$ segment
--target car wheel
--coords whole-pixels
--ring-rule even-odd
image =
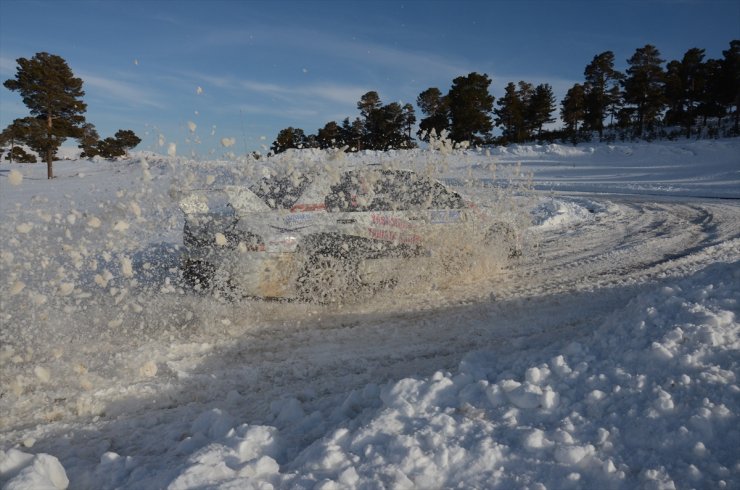
[[[450,276],[465,275],[475,268],[477,256],[474,250],[469,246],[462,246],[444,250],[440,258],[443,273]]]
[[[521,247],[517,238],[517,234],[509,224],[503,223],[497,223],[489,229],[489,230],[486,234],[486,242],[493,245],[502,247],[502,249],[506,251],[508,258],[518,257],[522,255]]]
[[[200,291],[206,291],[212,286],[214,273],[214,267],[205,262],[201,261],[186,260],[181,264],[182,277],[186,285],[195,290]]]
[[[309,257],[299,277],[297,286],[301,299],[322,304],[337,304],[345,302],[355,294],[358,285],[357,278],[357,266],[353,261],[329,254],[316,254]]]

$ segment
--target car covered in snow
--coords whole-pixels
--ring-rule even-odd
[[[408,170],[366,167],[333,172],[286,172],[267,176],[248,186],[225,186],[217,192],[225,197],[221,205],[214,205],[214,191],[188,194],[179,204],[185,215],[182,263],[183,277],[194,288],[262,298],[296,298],[323,303],[348,301],[361,292],[396,287],[429,280],[429,275],[443,273],[456,274],[475,266],[475,248],[481,245],[515,255],[519,250],[517,234],[511,224],[498,220],[438,181]]]

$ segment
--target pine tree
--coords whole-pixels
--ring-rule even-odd
[[[94,152],[104,158],[110,159],[122,156],[127,155],[128,151],[138,145],[142,141],[132,130],[120,130],[115,133],[114,137],[109,137],[102,140],[98,141],[94,148]]]
[[[375,112],[379,120],[375,123],[378,133],[375,137],[375,149],[379,150],[396,149],[403,147],[405,139],[405,124],[402,106],[398,103],[394,102],[383,106]]]
[[[341,131],[342,139],[345,145],[349,146],[348,150],[355,152],[363,149],[364,122],[359,117],[350,122],[349,118],[345,118],[342,124]]]
[[[726,115],[727,108],[725,103],[723,73],[722,60],[710,59],[703,63],[702,69],[704,81],[702,93],[700,95],[700,101],[697,108],[697,116],[702,118],[702,126],[706,127],[709,118],[717,118],[721,124],[721,119]]]
[[[603,137],[604,120],[608,113],[614,114],[619,110],[616,106],[620,98],[619,82],[624,78],[623,74],[614,69],[614,54],[609,50],[593,57],[592,61],[584,70],[585,81],[584,88],[586,102],[585,111],[585,121],[589,128],[599,132],[599,138]]]
[[[450,119],[450,135],[453,141],[458,142],[468,141],[472,146],[484,143],[490,136],[492,128],[491,114],[493,107],[494,97],[489,94],[488,90],[492,80],[485,74],[480,74],[473,72],[467,75],[455,78],[447,97],[449,103]]]
[[[531,83],[523,81],[519,81],[518,84],[517,94],[523,108],[523,119],[521,124],[518,129],[517,142],[525,142],[531,139],[532,133],[534,126],[531,119],[532,99],[534,95],[534,88]]]
[[[279,132],[276,139],[271,146],[271,149],[275,154],[283,152],[289,149],[303,148],[305,143],[306,137],[304,131],[299,128],[288,127]]]
[[[336,122],[333,121],[326,123],[324,127],[318,130],[316,137],[319,148],[323,149],[334,148],[341,148],[345,143],[342,137],[340,127]]]
[[[100,138],[95,127],[92,123],[87,123],[82,126],[80,135],[78,148],[82,149],[81,158],[91,158],[99,154],[98,148],[97,147],[100,141]]]
[[[685,53],[681,61],[672,61],[666,66],[665,87],[665,98],[668,109],[665,118],[667,124],[676,124],[685,128],[687,138],[691,138],[691,130],[698,113],[698,105],[702,97],[706,81],[705,76],[706,72],[703,61],[705,50],[696,48],[692,48]]]
[[[740,40],[734,40],[730,42],[730,49],[723,51],[723,58],[721,61],[721,82],[720,87],[721,101],[728,109],[734,105],[734,132],[736,135],[740,134]]]
[[[657,48],[651,45],[647,45],[642,48],[637,49],[633,55],[628,61],[627,78],[623,81],[625,101],[634,106],[637,119],[636,136],[642,136],[645,129],[652,130],[659,115],[664,106],[664,81],[665,75],[661,65],[663,61]]]
[[[127,152],[135,147],[140,143],[141,143],[141,139],[131,130],[118,130],[114,136],[117,141],[122,148]]]
[[[23,148],[16,146],[12,146],[6,157],[12,164],[14,161],[18,163],[36,163],[37,161],[36,155],[28,154]]]
[[[370,91],[362,95],[360,100],[357,104],[357,107],[362,117],[367,119],[374,110],[379,109],[382,105],[382,103],[378,93],[375,91]]]
[[[585,93],[583,85],[579,84],[575,84],[569,89],[561,103],[561,118],[565,123],[567,132],[571,135],[573,143],[576,143],[579,127],[579,122],[584,121],[585,115]]]
[[[552,87],[548,84],[540,84],[535,88],[528,105],[527,110],[527,125],[531,132],[537,130],[537,137],[540,138],[542,133],[542,129],[544,125],[554,122],[556,120],[552,115],[556,108],[556,99],[553,93]]]
[[[427,116],[420,121],[418,134],[424,141],[428,141],[432,132],[437,135],[441,134],[444,130],[449,130],[450,125],[449,118],[449,107],[447,97],[442,95],[441,91],[437,87],[432,87],[420,93],[417,98],[416,102],[423,113]]]
[[[379,94],[375,91],[370,91],[362,95],[357,105],[359,111],[363,120],[362,135],[362,144],[364,148],[371,149],[380,149],[382,136],[382,115],[380,111],[382,104]]]
[[[86,105],[81,99],[84,95],[81,78],[75,78],[64,58],[40,51],[31,59],[20,58],[16,60],[18,64],[16,77],[5,81],[4,86],[12,91],[18,91],[23,98],[24,104],[30,109],[30,113],[43,124],[43,134],[40,127],[35,136],[33,149],[45,157],[47,164],[47,178],[53,179],[53,159],[58,149],[67,137],[79,137],[81,125],[85,122],[83,114],[86,110]]]
[[[402,123],[404,128],[404,141],[402,147],[405,148],[413,148],[416,146],[413,141],[412,132],[413,127],[416,122],[416,118],[415,111],[413,107],[410,103],[406,103],[402,108],[402,115],[403,119]]]
[[[30,136],[35,132],[38,132],[40,125],[36,119],[31,117],[16,119],[0,133],[0,147],[4,147],[9,146],[13,150],[19,144],[27,144],[34,139]],[[8,156],[11,162],[14,160],[14,156],[19,153],[11,151]],[[36,161],[34,157],[34,162]]]
[[[503,144],[520,142],[520,135],[522,134],[525,123],[525,117],[526,107],[520,96],[520,92],[517,87],[513,82],[509,82],[505,88],[504,96],[500,98],[496,103],[497,107],[494,111],[496,125],[502,129],[502,137],[501,139]]]
[[[410,138],[405,134],[410,131],[409,126],[415,122],[415,117],[412,106],[408,103],[405,107],[395,102],[383,105],[377,92],[371,91],[363,95],[357,105],[362,117],[362,143],[364,148],[378,150],[406,148],[411,146]]]

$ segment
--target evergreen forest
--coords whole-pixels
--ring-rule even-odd
[[[472,146],[534,142],[560,142],[608,141],[642,139],[711,138],[740,135],[740,40],[732,40],[720,59],[707,59],[705,49],[690,48],[681,59],[666,62],[657,48],[649,44],[637,49],[626,62],[626,69],[620,72],[615,65],[615,55],[611,50],[598,54],[584,67],[583,81],[570,87],[559,104],[549,83],[534,85],[526,81],[510,82],[504,87],[504,95],[497,100],[490,94],[491,77],[475,72],[455,78],[446,94],[437,87],[430,87],[419,94],[415,102],[422,115],[416,127],[417,116],[411,104],[383,103],[377,91],[366,92],[357,103],[359,115],[339,122],[330,121],[311,135],[300,128],[290,127],[281,130],[270,148],[272,152],[279,153],[292,148],[335,148],[347,151],[400,149],[417,147],[417,142],[441,137],[449,139],[457,145]],[[563,126],[554,127],[558,116]]]

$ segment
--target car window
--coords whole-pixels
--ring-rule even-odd
[[[271,209],[289,209],[296,203],[307,188],[312,180],[306,175],[294,172],[286,175],[277,175],[263,178],[248,189],[263,200]]]
[[[428,178],[409,171],[388,170],[352,171],[345,173],[331,189],[325,200],[327,210],[335,212],[362,211],[397,211],[431,209],[457,209],[463,207],[463,200],[458,194],[450,191],[441,184]]]

